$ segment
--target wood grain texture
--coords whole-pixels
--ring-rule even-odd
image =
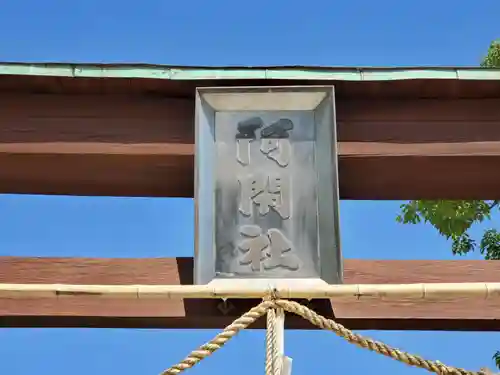
[[[2,93],[0,99],[4,104],[0,110],[0,193],[19,193],[124,196],[162,196],[193,197],[194,99],[147,95],[77,95]],[[339,153],[340,192],[343,199],[500,199],[500,176],[493,172],[500,161],[500,99],[390,99],[366,100],[346,99],[340,96],[337,102]]]
[[[136,301],[81,296],[83,297],[53,300],[45,299],[0,299],[0,326],[9,327],[125,327],[148,328],[222,328],[258,302],[257,300],[229,300],[230,310],[225,316],[219,308],[217,300],[150,300]],[[500,299],[467,298],[440,300],[386,300],[363,298],[357,301],[329,300],[313,300],[311,305],[316,311],[354,329],[461,330],[500,330]],[[40,258],[0,257],[0,283],[50,283],[123,285],[128,284],[192,284],[192,258],[126,259]],[[457,282],[500,282],[500,262],[490,261],[380,261],[347,259],[345,263],[345,282],[359,284]],[[299,329],[313,328],[301,319],[290,316],[287,320],[288,327]],[[263,321],[255,327],[263,327]]]

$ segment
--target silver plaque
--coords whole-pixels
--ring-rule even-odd
[[[330,87],[307,86],[301,87],[236,87],[198,88],[196,94],[196,135],[195,180],[196,220],[195,284],[220,283],[262,283],[266,284],[316,282],[333,284],[342,282],[342,262],[340,248],[338,208],[339,204],[337,154],[334,88]]]

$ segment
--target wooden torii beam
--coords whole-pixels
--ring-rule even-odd
[[[77,297],[53,299],[35,298],[18,299],[0,298],[0,327],[102,327],[159,328],[222,328],[259,302],[258,300],[230,300],[227,306],[222,305],[220,300],[205,299],[165,300],[137,300],[105,298],[93,295],[82,295]],[[352,329],[366,329],[496,331],[500,330],[500,298],[478,298],[418,299],[384,300],[363,297],[356,301],[339,299],[331,300],[313,300],[310,306],[325,316],[334,316],[337,321]],[[164,285],[183,285],[192,284],[192,258],[128,259],[40,258],[0,257],[0,283],[47,284]],[[346,259],[345,264],[345,282],[349,284],[447,283],[460,282],[500,282],[500,261],[383,261]],[[303,329],[313,329],[304,319],[289,317],[286,321],[290,328]]]
[[[192,98],[179,99],[142,96],[96,95],[47,95],[0,93],[2,126],[0,136],[0,192],[7,193],[174,197],[193,197],[194,139],[193,130],[194,102]],[[426,199],[455,198],[500,199],[500,176],[493,172],[500,162],[500,98],[486,99],[356,99],[343,101],[341,95],[338,100],[339,162],[341,199]]]
[[[336,88],[341,199],[500,199],[500,175],[495,172],[500,162],[500,70],[453,68],[426,69],[282,68],[235,69],[128,66],[0,64],[0,193],[51,194],[116,196],[193,197],[193,133],[194,87],[199,86],[234,85],[334,84]],[[145,301],[103,300],[96,296],[82,296],[75,299],[0,299],[0,326],[42,326],[206,328],[224,326],[257,301],[233,301],[222,307],[214,300]],[[399,329],[498,330],[500,326],[500,301],[475,299],[376,301],[362,298],[358,301],[312,301],[314,308],[354,329]],[[0,283],[141,284],[192,284],[192,260],[183,258],[149,259],[126,259],[26,258],[0,257]],[[495,261],[365,261],[348,259],[345,263],[345,283],[482,282],[500,282],[500,268]],[[310,328],[302,320],[286,319],[292,328]]]

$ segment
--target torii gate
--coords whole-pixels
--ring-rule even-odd
[[[500,162],[500,71],[471,68],[389,68],[385,69],[281,67],[263,68],[188,68],[157,66],[34,64],[0,64],[0,89],[4,105],[0,112],[0,192],[41,194],[193,197],[194,161],[194,102],[196,87],[221,86],[334,86],[338,147],[339,190],[341,199],[500,199],[500,177],[491,172]],[[220,328],[229,324],[265,296],[269,299],[257,309],[259,316],[270,310],[270,322],[277,323],[272,311],[282,308],[307,315],[305,308],[278,298],[295,298],[323,316],[334,318],[336,323],[310,318],[316,323],[350,335],[333,324],[341,323],[353,329],[498,330],[500,309],[499,299],[500,265],[493,261],[377,261],[345,260],[343,270],[344,285],[268,288],[264,285],[239,290],[193,285],[193,260],[185,258],[144,259],[1,258],[0,269],[0,325],[6,327],[109,327]],[[444,373],[456,370],[407,356],[405,361]],[[298,329],[312,327],[307,321],[290,316],[286,327]],[[365,341],[366,345],[386,354],[392,351]],[[458,285],[430,284],[424,283],[471,283]]]

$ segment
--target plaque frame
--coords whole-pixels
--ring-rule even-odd
[[[253,285],[260,283],[276,287],[295,284],[299,285],[340,284],[343,280],[343,271],[340,239],[337,135],[335,104],[335,92],[333,86],[253,86],[249,87],[196,87],[195,112],[195,237],[194,284],[230,283],[229,285],[244,285],[251,281]],[[250,277],[222,274],[216,270],[216,230],[217,212],[216,201],[217,167],[216,158],[218,145],[215,139],[216,127],[216,112],[239,112],[241,111],[255,112],[308,111],[313,113],[315,134],[314,145],[314,155],[317,221],[317,250],[319,259],[316,276],[300,277]]]

